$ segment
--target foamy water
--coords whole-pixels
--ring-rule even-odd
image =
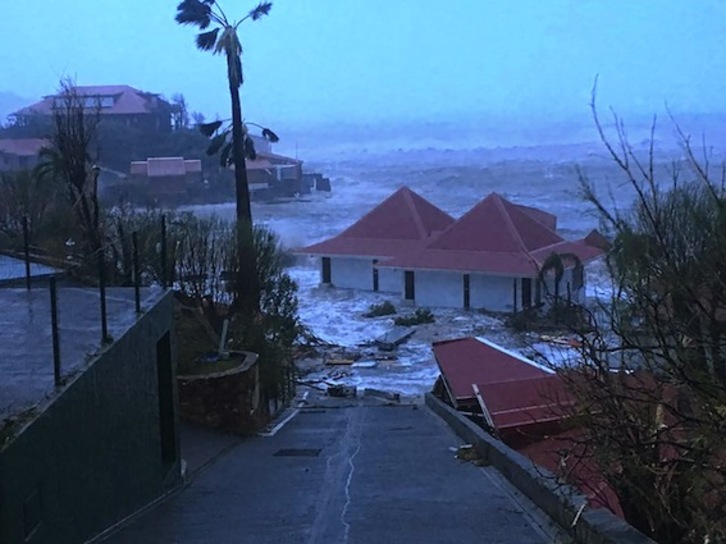
[[[605,201],[624,209],[632,202],[634,194],[598,144],[582,143],[575,145],[501,149],[428,149],[390,150],[377,153],[345,151],[315,162],[314,168],[332,179],[333,192],[329,194],[315,194],[293,201],[270,204],[252,203],[255,222],[270,226],[288,247],[300,247],[337,234],[404,184],[455,217],[459,217],[489,193],[495,191],[516,203],[541,208],[558,216],[558,229],[565,238],[582,237],[599,224],[591,209],[579,196],[580,178],[576,168],[579,164]],[[393,324],[391,319],[370,320],[361,316],[369,306],[389,298],[398,306],[397,298],[380,294],[319,287],[319,271],[311,258],[290,270],[299,285],[300,317],[321,339],[340,345],[355,346],[382,334]],[[337,383],[417,394],[429,390],[438,373],[430,348],[431,338],[415,336],[399,350],[399,361],[372,369],[351,369],[335,379]],[[450,337],[481,334],[526,355],[548,351],[534,339],[528,345],[507,331],[500,322],[479,314],[436,309],[434,313],[441,318],[441,334]],[[587,278],[589,297],[607,297],[611,291],[604,265],[589,267]],[[234,218],[234,203],[192,207],[194,213]],[[332,372],[327,370],[313,377],[324,378]],[[551,357],[555,363],[560,355],[553,352]]]

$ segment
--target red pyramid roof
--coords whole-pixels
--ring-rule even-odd
[[[471,251],[512,252],[535,249],[562,241],[561,237],[518,207],[504,199],[496,193],[492,193],[480,202],[427,247],[433,249],[447,249]]]
[[[538,216],[533,213],[534,209],[521,207],[508,201],[496,193],[492,193],[429,243],[407,254],[385,261],[381,266],[403,268],[416,268],[440,270],[455,270],[465,272],[483,272],[502,275],[532,275],[538,270],[540,261],[531,254],[537,249],[556,246],[566,241],[541,221],[550,214]]]
[[[453,218],[407,187],[403,186],[339,235],[319,243],[297,250],[301,253],[324,255],[341,255],[383,257],[399,255],[418,247],[435,233],[442,231],[454,222]]]

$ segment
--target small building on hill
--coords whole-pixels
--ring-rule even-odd
[[[202,184],[202,165],[200,160],[191,160],[180,157],[156,157],[149,158],[145,161],[133,161],[130,165],[130,176],[124,182],[129,190],[134,191],[137,196],[153,202],[160,201],[167,203],[174,203],[184,199],[188,194],[191,186]]]
[[[319,256],[321,260],[321,283],[337,287],[396,293],[401,292],[403,285],[403,272],[397,269],[380,269],[375,265],[384,260],[413,251],[437,233],[444,230],[454,222],[453,218],[410,189],[405,185],[337,236],[301,249],[297,253]]]
[[[49,144],[45,139],[30,138],[24,139],[0,139],[0,172],[10,172],[31,169],[38,165],[40,152],[42,148]]]
[[[255,160],[245,160],[250,193],[253,199],[268,199],[278,197],[290,197],[310,191],[302,185],[303,176],[302,171],[302,161],[267,151],[258,152]]]

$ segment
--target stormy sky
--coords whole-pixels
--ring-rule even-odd
[[[599,74],[599,101],[624,113],[661,111],[666,101],[675,112],[709,113],[726,111],[726,4],[718,0],[447,0],[276,0],[269,18],[242,25],[246,82],[242,92],[248,119],[272,123],[385,122],[495,115],[551,119],[585,115],[593,80]],[[176,0],[127,0],[112,2],[93,0],[27,0],[3,3],[0,21],[0,108],[11,108],[55,91],[60,77],[71,76],[80,84],[126,84],[168,96],[182,91],[193,110],[226,116],[228,101],[223,60],[194,50],[194,30],[174,23]],[[255,2],[227,0],[222,4],[228,14],[243,15]]]

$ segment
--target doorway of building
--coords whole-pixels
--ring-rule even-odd
[[[405,285],[405,300],[415,300],[415,280],[413,271],[405,271],[404,275]]]
[[[522,307],[527,308],[531,307],[532,299],[532,282],[531,278],[522,278]]]

